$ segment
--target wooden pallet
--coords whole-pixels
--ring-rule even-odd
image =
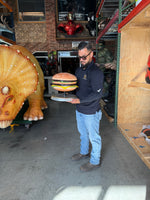
[[[141,124],[118,124],[118,127],[127,140],[134,149],[139,156],[142,160],[147,166],[150,170],[150,146],[146,141],[144,137],[139,136],[140,133],[142,129],[143,125]]]
[[[28,107],[29,106],[27,101],[25,101],[23,106],[21,110],[19,112],[16,117],[13,121],[11,125],[13,125],[10,127],[13,127],[17,125],[17,126],[22,125],[23,125],[27,128],[31,128],[30,127],[32,123],[32,121],[25,120],[24,121],[23,116]]]

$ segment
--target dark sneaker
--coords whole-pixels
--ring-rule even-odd
[[[80,170],[84,172],[90,171],[95,169],[101,166],[99,165],[101,164],[95,165],[94,165],[89,162],[85,164],[80,167]]]
[[[85,155],[83,155],[79,153],[78,154],[74,154],[72,157],[73,162],[74,161],[76,161],[86,158],[87,158],[91,155],[89,153]]]

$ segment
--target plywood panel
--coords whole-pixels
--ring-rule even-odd
[[[120,61],[119,78],[118,101],[118,123],[127,123],[146,122],[150,122],[150,108],[149,104],[150,96],[150,90],[145,90],[141,89],[138,87],[131,87],[129,86],[132,80],[134,80],[137,76],[137,75],[142,74],[142,75],[137,77],[139,82],[145,82],[144,78],[144,74],[143,71],[147,65],[148,56],[150,53],[150,29],[146,29],[144,32],[141,28],[135,30],[133,29],[126,29],[126,28],[122,30],[121,35],[121,52]]]

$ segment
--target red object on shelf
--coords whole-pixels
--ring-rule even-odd
[[[83,30],[83,26],[80,24],[76,24],[73,20],[73,15],[72,13],[68,13],[68,18],[67,16],[68,22],[66,23],[60,23],[57,28],[60,32],[65,33],[68,35],[74,35],[76,33],[81,33]]]
[[[57,28],[60,32],[65,33],[68,35],[74,35],[76,33],[81,33],[83,30],[83,26],[80,24],[76,24],[72,21],[68,21],[68,23],[63,23],[59,24]]]
[[[148,60],[147,64],[148,66],[145,77],[146,82],[150,84],[150,54]]]
[[[149,68],[150,66],[150,54],[148,60],[147,66],[148,65]]]
[[[150,0],[142,0],[129,14],[118,26],[118,31],[120,34],[121,30],[120,29],[125,25],[132,19],[142,10],[149,4],[150,4]]]

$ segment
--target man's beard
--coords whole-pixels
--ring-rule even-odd
[[[81,64],[81,68],[84,70],[87,68],[90,63],[89,62],[84,65]]]

